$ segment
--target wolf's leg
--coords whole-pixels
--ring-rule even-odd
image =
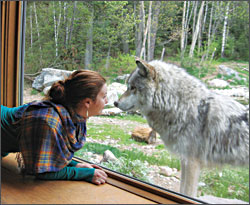
[[[198,183],[200,172],[200,164],[198,161],[191,159],[182,159],[181,162],[181,182],[180,193],[193,197],[196,197],[197,193]]]

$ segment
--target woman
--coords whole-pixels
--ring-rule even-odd
[[[106,80],[97,72],[85,70],[74,71],[68,78],[63,81],[59,81],[53,84],[46,97],[43,101],[32,102],[15,108],[8,108],[1,105],[1,136],[2,140],[1,147],[1,151],[2,157],[6,156],[9,152],[20,152],[23,160],[24,173],[34,175],[40,179],[55,179],[78,180],[83,180],[97,184],[101,184],[106,183],[107,175],[99,166],[75,162],[72,158],[75,152],[83,147],[86,139],[86,121],[88,117],[101,114],[102,110],[107,102],[107,91]]]

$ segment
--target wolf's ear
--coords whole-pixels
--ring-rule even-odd
[[[143,77],[150,77],[154,79],[156,74],[154,67],[150,65],[144,61],[138,58],[136,59],[136,63],[139,69],[139,74]]]

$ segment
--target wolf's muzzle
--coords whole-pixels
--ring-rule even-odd
[[[115,101],[114,104],[115,107],[118,107],[118,102]]]

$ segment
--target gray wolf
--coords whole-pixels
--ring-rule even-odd
[[[186,195],[196,197],[200,169],[205,166],[229,164],[239,166],[244,165],[249,166],[249,112],[247,108],[231,98],[217,94],[209,90],[201,81],[190,75],[183,69],[171,64],[156,60],[154,60],[148,63],[140,59],[136,59],[137,68],[131,73],[127,81],[127,90],[114,105],[124,111],[132,111],[139,110],[145,116],[150,127],[158,132],[166,147],[170,151],[179,155],[181,160],[181,183],[180,192]]]

